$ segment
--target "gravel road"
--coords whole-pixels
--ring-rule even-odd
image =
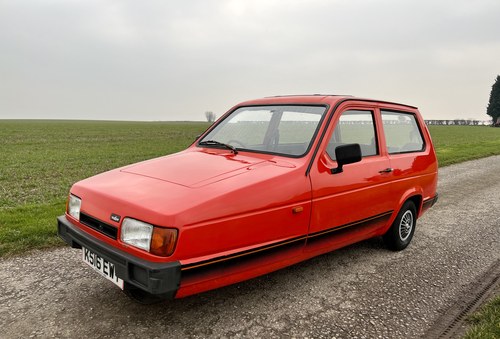
[[[172,338],[195,337],[237,337],[384,338],[419,338],[451,304],[460,299],[466,289],[494,263],[500,259],[500,155],[447,167],[440,170],[439,190],[440,200],[418,223],[412,244],[404,251],[396,253],[384,249],[381,239],[372,239],[255,279],[199,295],[158,305],[144,306],[132,302],[115,286],[101,277],[82,262],[80,250],[65,248],[37,252],[24,256],[0,260],[0,338],[53,337],[165,337]]]

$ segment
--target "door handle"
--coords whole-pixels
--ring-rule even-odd
[[[393,169],[391,168],[387,168],[378,172],[381,173],[389,173],[393,171]]]

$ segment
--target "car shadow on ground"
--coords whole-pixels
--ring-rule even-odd
[[[74,282],[68,282],[56,293],[66,295],[56,302],[55,326],[62,327],[69,322],[89,322],[93,326],[80,326],[86,330],[82,335],[92,335],[97,334],[101,336],[133,333],[138,334],[167,333],[171,336],[237,336],[247,329],[262,326],[266,327],[286,328],[294,325],[297,319],[309,319],[314,312],[321,312],[327,309],[336,310],[343,305],[350,305],[355,302],[359,284],[372,278],[369,274],[377,274],[377,264],[389,260],[398,260],[398,253],[386,249],[381,238],[373,238],[253,279],[181,299],[169,300],[153,305],[142,305],[130,299],[116,287],[91,270],[83,271],[80,282],[75,286]],[[130,332],[130,323],[135,325],[134,332]]]
[[[109,297],[119,299],[125,308],[133,309],[135,314],[141,314],[145,317],[161,317],[166,314],[170,314],[174,310],[177,315],[187,312],[192,312],[194,308],[215,307],[230,303],[238,304],[249,296],[253,298],[260,296],[274,295],[278,296],[289,292],[293,293],[301,291],[284,290],[283,286],[295,289],[308,289],[307,281],[316,279],[325,280],[332,279],[332,275],[341,268],[345,270],[358,258],[365,256],[367,258],[371,256],[392,253],[386,249],[381,238],[373,238],[311,259],[265,275],[214,290],[180,299],[168,300],[152,305],[142,305],[129,299],[124,294],[120,293],[110,285],[108,289],[113,289]]]

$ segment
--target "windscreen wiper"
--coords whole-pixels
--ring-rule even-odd
[[[221,146],[232,151],[235,155],[239,153],[235,147],[228,144],[224,143],[214,140],[205,140],[207,141],[202,141],[198,143],[199,145],[210,146]]]

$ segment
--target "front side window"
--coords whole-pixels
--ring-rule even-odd
[[[384,130],[388,152],[389,154],[393,154],[424,151],[425,145],[415,117],[413,114],[409,113],[386,111],[381,110]]]
[[[349,110],[342,113],[327,147],[327,152],[331,159],[336,160],[335,153],[335,148],[341,145],[356,143],[360,145],[363,157],[370,156],[378,154],[377,140],[376,135],[373,114],[371,111],[354,110]]]
[[[325,106],[279,105],[262,106],[242,107],[235,110],[212,130],[199,142],[205,147],[208,141],[215,141],[233,146],[237,150],[267,153],[274,153],[287,156],[298,157],[305,155],[309,149],[318,126],[326,110]]]

